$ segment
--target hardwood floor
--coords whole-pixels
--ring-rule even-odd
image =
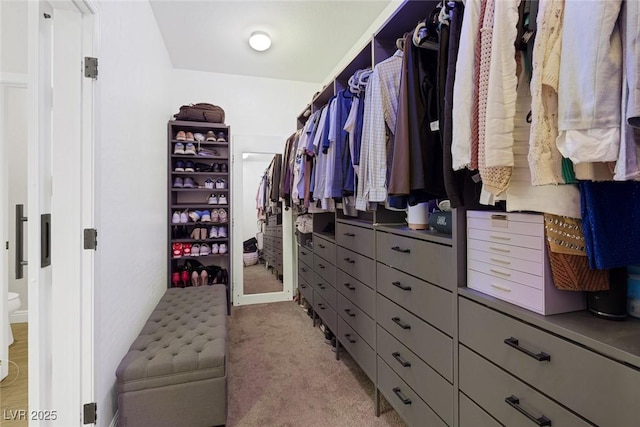
[[[5,427],[24,427],[28,426],[28,412],[27,408],[28,400],[28,323],[15,323],[11,325],[14,336],[14,344],[9,347],[9,360],[16,363],[9,363],[9,374],[0,384],[0,426]]]

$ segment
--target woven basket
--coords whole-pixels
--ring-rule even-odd
[[[257,264],[258,260],[258,252],[257,251],[255,252],[244,253],[243,256],[243,265],[245,266],[249,266]]]

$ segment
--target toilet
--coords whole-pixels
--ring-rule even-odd
[[[9,318],[10,320],[10,315],[20,307],[21,303],[19,294],[14,292],[8,292],[8,310],[6,326],[8,330],[8,345],[13,344],[14,340],[10,323]]]

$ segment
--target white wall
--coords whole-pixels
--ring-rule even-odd
[[[177,112],[180,105],[199,102],[207,102],[221,106],[225,111],[227,124],[231,126],[232,136],[247,135],[282,136],[282,147],[284,148],[285,139],[296,130],[296,118],[310,101],[313,94],[319,89],[320,85],[312,83],[205,72],[173,69],[171,104]],[[257,146],[255,151],[260,151]]]
[[[0,29],[2,33],[0,45],[0,71],[4,73],[9,73],[26,74],[28,69],[27,52],[27,0],[2,0],[0,3]]]
[[[243,241],[247,240],[255,236],[258,231],[257,223],[256,194],[264,172],[270,164],[274,156],[273,154],[254,154],[248,155],[247,159],[243,159],[243,188],[242,192],[243,198],[243,210],[242,214],[243,228]]]
[[[96,206],[98,237],[95,292],[96,305],[95,355],[96,377],[96,397],[99,410],[98,426],[109,426],[116,408],[115,372],[118,365],[166,288],[167,225],[166,190],[167,156],[166,125],[174,109],[170,101],[171,63],[149,4],[141,1],[120,2],[104,1],[98,4],[100,32],[97,120],[96,183]]]

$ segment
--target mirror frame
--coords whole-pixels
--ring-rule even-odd
[[[244,160],[242,155],[246,152],[264,154],[283,154],[286,137],[282,136],[248,135],[234,135],[232,139],[232,153],[233,151],[231,180],[232,206],[232,255],[231,259],[232,269],[232,281],[231,288],[233,305],[236,306],[284,301],[293,301],[294,275],[294,261],[293,250],[295,246],[295,237],[293,229],[292,209],[283,208],[282,214],[283,242],[283,291],[277,292],[263,293],[244,295],[243,252],[243,239],[244,223],[242,216],[244,206],[242,194]]]

